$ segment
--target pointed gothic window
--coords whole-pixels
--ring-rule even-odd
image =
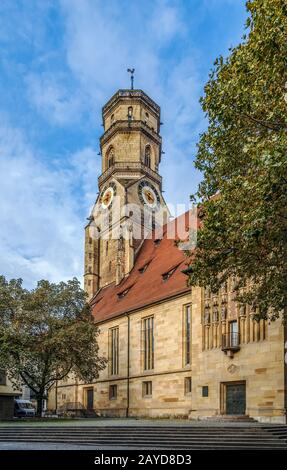
[[[145,148],[144,163],[144,164],[150,168],[151,166],[151,148],[148,144]]]

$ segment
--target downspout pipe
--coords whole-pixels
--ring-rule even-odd
[[[127,337],[127,400],[126,415],[127,419],[129,416],[130,396],[130,317],[128,313],[127,316],[127,330],[128,328]]]

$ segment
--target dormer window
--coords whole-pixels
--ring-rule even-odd
[[[151,149],[150,145],[147,145],[145,148],[144,163],[146,166],[150,168],[151,166]]]
[[[163,281],[167,281],[173,274],[176,270],[178,266],[176,266],[174,267],[168,271],[162,274],[162,277]]]
[[[117,294],[118,298],[121,299],[125,297],[128,293],[132,287],[133,286],[130,286],[126,288]]]
[[[142,275],[146,270],[148,267],[150,263],[150,261],[144,265],[140,268],[138,270]]]

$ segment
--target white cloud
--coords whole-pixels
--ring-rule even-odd
[[[52,76],[40,74],[31,74],[26,77],[26,81],[28,89],[28,96],[30,100],[35,106],[38,112],[39,112],[48,120],[53,124],[62,125],[79,122],[84,108],[83,97],[80,90],[71,90],[66,83],[65,86],[60,83],[60,79],[56,80],[56,75]]]
[[[135,87],[141,88],[161,105],[164,124],[162,128],[164,154],[160,171],[163,176],[166,201],[175,204],[189,202],[189,194],[195,191],[200,175],[192,166],[196,141],[205,124],[198,101],[202,83],[200,55],[191,42],[190,17],[184,17],[184,3],[165,0],[148,0],[144,2],[85,0],[31,0],[32,6],[27,7],[25,2],[12,4],[7,0],[0,3],[0,12],[4,12],[0,21],[0,38],[13,49],[4,48],[4,60],[13,62],[15,56],[10,53],[21,49],[18,71],[24,75],[25,96],[29,98],[29,113],[35,110],[46,119],[48,134],[59,136],[66,155],[61,162],[50,155],[54,169],[42,162],[49,160],[25,141],[25,133],[14,128],[0,115],[0,272],[9,277],[22,276],[30,287],[38,278],[48,278],[56,281],[82,275],[83,265],[83,225],[98,191],[97,177],[100,171],[100,158],[97,154],[98,144],[94,143],[101,124],[100,109],[117,89],[129,87],[128,67],[136,67]],[[233,4],[236,0],[203,0],[197,9],[201,16],[219,4]],[[78,135],[88,141],[79,145],[79,150],[68,156],[70,147],[76,148]],[[36,121],[38,116],[29,114],[28,125]],[[33,55],[31,61],[25,65],[27,50]],[[58,128],[69,127],[64,136]],[[85,129],[86,134],[77,133],[77,127]],[[35,136],[37,126],[29,134]],[[96,131],[91,134],[91,122]],[[56,16],[58,22],[52,23]]]
[[[80,150],[71,156],[71,163],[74,170],[74,182],[75,186],[80,184],[81,190],[81,203],[84,208],[85,213],[88,214],[90,211],[92,203],[95,201],[98,188],[98,181],[97,179],[100,174],[101,166],[101,158],[93,148],[89,147]]]
[[[143,89],[160,104],[163,112],[164,125],[162,129],[163,137],[163,146],[166,153],[163,159],[162,171],[165,175],[166,199],[174,203],[188,202],[190,192],[196,191],[194,182],[198,180],[198,175],[193,179],[192,161],[194,150],[190,143],[196,139],[192,132],[203,127],[203,117],[198,101],[200,93],[200,80],[197,70],[197,55],[195,50],[185,42],[185,51],[183,59],[180,54],[170,60],[162,60],[162,52],[165,47],[172,47],[173,42],[185,37],[187,26],[182,15],[181,6],[162,0],[139,4],[126,10],[123,16],[118,2],[110,2],[106,8],[102,3],[94,0],[60,0],[66,20],[66,36],[67,62],[75,78],[81,82],[82,86],[91,97],[91,101],[98,122],[100,122],[100,108],[116,89],[129,86],[129,79],[126,72],[127,66],[134,66],[136,70],[135,79],[135,86]],[[179,189],[174,193],[175,180]]]
[[[85,126],[86,115],[93,115],[99,127],[101,121],[100,108],[116,89],[130,86],[126,68],[133,65],[136,69],[135,86],[143,89],[162,106],[164,119],[163,134],[165,152],[162,168],[167,202],[188,202],[188,196],[195,182],[192,169],[191,131],[200,115],[197,99],[199,83],[192,48],[186,50],[183,58],[178,55],[170,61],[161,59],[165,49],[173,46],[173,42],[186,36],[186,24],[179,5],[163,0],[132,5],[123,12],[122,2],[112,1],[106,3],[96,0],[60,0],[62,19],[65,25],[64,45],[61,42],[62,67],[55,68],[55,63],[60,64],[59,58],[49,66],[49,59],[58,55],[49,45],[45,51],[45,33],[40,29],[45,27],[43,11],[38,11],[40,24],[37,28],[36,44],[40,51],[36,61],[37,66],[25,74],[25,83],[30,104],[47,120],[50,126]],[[26,141],[23,133],[12,127],[0,116],[0,247],[0,272],[9,277],[21,275],[30,286],[39,278],[48,278],[55,281],[76,275],[81,277],[83,266],[83,225],[98,191],[97,177],[100,171],[100,159],[95,149],[88,145],[68,157],[70,164],[61,170],[61,162],[57,162],[59,169],[52,169],[43,163],[45,159]],[[28,15],[23,12],[25,29],[17,35],[26,34]],[[45,62],[44,70],[38,66]]]
[[[178,8],[170,6],[167,2],[161,0],[156,2],[156,6],[152,14],[149,27],[151,35],[153,38],[154,47],[157,47],[162,44],[165,44],[170,41],[176,36],[181,35],[187,30],[180,16],[180,11]]]
[[[4,120],[0,119],[0,243],[1,247],[0,258],[1,273],[9,277],[23,277],[27,285],[32,286],[39,278],[46,278],[56,281],[73,277],[74,275],[81,276],[82,272],[82,242],[83,238],[82,221],[77,215],[77,210],[71,191],[69,174],[62,171],[54,172],[45,167],[19,131],[9,126]]]
[[[125,69],[131,66],[136,68],[135,86],[150,90],[153,95],[157,95],[161,88],[160,82],[166,71],[162,66],[165,62],[167,67],[168,61],[162,61],[160,54],[163,47],[169,45],[173,39],[177,39],[184,33],[185,29],[181,16],[180,8],[172,7],[162,0],[132,5],[124,11],[121,3],[110,1],[107,6],[96,0],[60,0],[66,21],[66,40],[67,62],[72,72],[96,101],[94,105],[100,107],[116,88],[129,87],[129,79]]]

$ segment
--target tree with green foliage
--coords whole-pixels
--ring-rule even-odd
[[[10,380],[16,388],[25,383],[34,393],[37,400],[37,414],[41,417],[43,400],[54,384],[71,374],[85,382],[90,382],[98,377],[98,372],[105,367],[106,360],[99,356],[99,348],[97,342],[98,330],[86,300],[86,296],[77,279],[56,284],[43,280],[39,281],[36,288],[30,291],[22,287],[22,279],[7,281],[4,276],[0,276],[0,368],[5,369]]]
[[[237,280],[235,289],[238,301],[252,305],[259,318],[277,319],[287,308],[287,110],[287,0],[251,0],[246,5],[249,15],[246,26],[247,30],[241,44],[231,49],[228,58],[218,57],[205,88],[205,96],[200,100],[208,119],[208,128],[200,137],[196,162],[196,167],[203,172],[203,179],[194,198],[200,205],[199,215],[203,222],[198,234],[198,244],[194,261],[190,270],[190,285],[210,285],[214,292],[231,276]]]

